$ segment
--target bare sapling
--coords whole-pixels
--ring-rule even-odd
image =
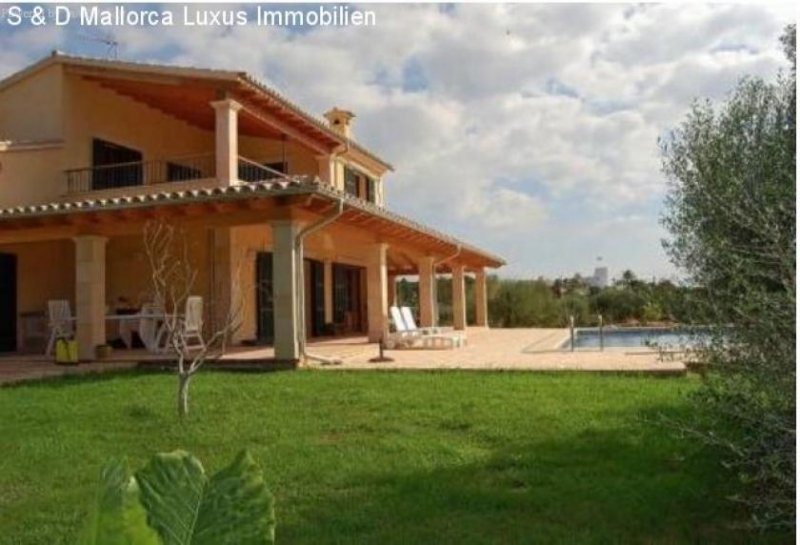
[[[213,326],[207,336],[203,334],[202,319],[198,330],[187,323],[188,315],[187,301],[193,294],[199,270],[190,259],[189,245],[184,232],[164,221],[154,220],[144,226],[144,245],[149,264],[154,300],[163,316],[164,337],[166,341],[165,350],[175,358],[178,379],[177,406],[178,415],[182,419],[189,414],[189,388],[192,377],[210,360],[217,360],[225,353],[232,337],[242,324],[243,304],[242,292],[240,283],[241,259],[237,262],[230,286],[230,297],[224,297]]]

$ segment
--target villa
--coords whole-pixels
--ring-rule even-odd
[[[233,276],[239,271],[244,280],[243,323],[232,342],[274,345],[275,359],[298,362],[305,337],[365,335],[374,343],[386,336],[396,277],[410,275],[419,276],[419,321],[422,326],[435,325],[435,274],[449,273],[453,283],[453,327],[463,330],[467,325],[465,275],[475,277],[475,323],[487,326],[485,271],[505,264],[501,258],[393,212],[386,207],[384,185],[392,165],[352,139],[353,113],[335,107],[321,121],[246,73],[83,58],[56,53],[0,81],[0,352],[22,351],[34,321],[46,317],[49,300],[70,301],[81,360],[93,360],[96,347],[107,342],[114,326],[107,314],[117,300],[141,304],[151,291],[149,267],[142,240],[146,222],[160,220],[182,226],[189,235],[189,253],[198,270],[194,293],[204,298],[204,326],[213,329],[232,299]]]

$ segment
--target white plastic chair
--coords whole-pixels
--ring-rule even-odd
[[[74,336],[74,320],[71,313],[69,301],[65,300],[48,300],[48,324],[51,333],[48,342],[45,355],[49,356],[52,352],[55,342],[59,338],[68,338]]]
[[[202,336],[203,314],[203,298],[199,296],[189,296],[186,301],[185,314],[182,331],[182,341],[185,349],[202,349],[206,347]]]

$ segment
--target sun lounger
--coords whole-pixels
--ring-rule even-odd
[[[418,329],[415,323],[412,330],[404,319],[401,310],[394,306],[390,309],[391,320],[394,326],[395,331],[388,336],[387,343],[387,348],[397,348],[406,349],[410,348],[427,349],[450,349],[463,346],[466,340],[462,335],[452,332],[438,332],[438,328]]]

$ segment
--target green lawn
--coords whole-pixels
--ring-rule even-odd
[[[184,448],[196,454],[211,472],[228,463],[239,449],[247,446],[261,463],[277,501],[279,544],[677,543],[753,543],[760,538],[729,527],[741,517],[722,496],[730,492],[730,480],[710,453],[688,440],[680,440],[648,421],[660,413],[676,416],[689,411],[686,397],[698,383],[688,378],[665,379],[567,374],[456,372],[438,373],[326,372],[300,371],[269,374],[207,373],[195,377],[189,423],[177,423],[173,406],[175,378],[167,374],[137,374],[76,378],[0,389],[0,543],[53,545],[72,542],[91,498],[99,469],[108,458],[125,456],[138,468],[153,452]]]

